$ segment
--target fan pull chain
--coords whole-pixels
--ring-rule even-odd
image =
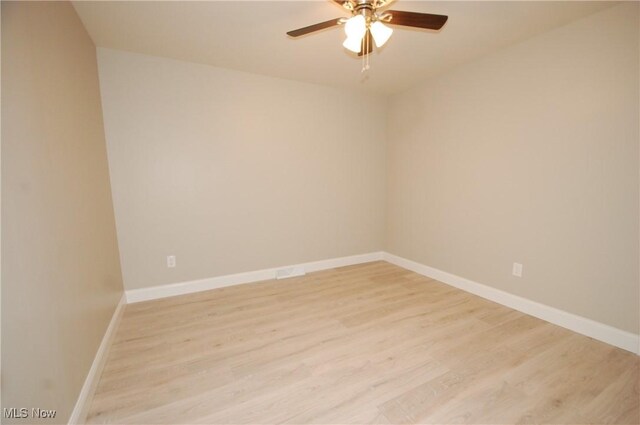
[[[370,69],[369,62],[369,45],[370,41],[369,38],[365,32],[365,34],[363,42],[363,51],[364,53],[362,59],[362,68],[361,73],[364,73]]]
[[[365,56],[365,71],[367,71],[370,69],[369,62],[370,52],[369,54],[370,44],[371,42],[368,36],[367,39],[367,53]]]
[[[363,53],[366,52],[366,34],[362,41],[362,53],[363,51],[362,60],[362,66],[361,73],[363,73],[366,71],[365,66],[365,60],[366,54]]]

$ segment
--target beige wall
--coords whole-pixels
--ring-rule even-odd
[[[122,288],[101,110],[95,49],[70,3],[15,3],[2,1],[2,370],[2,407],[38,407],[58,410],[55,422],[66,423],[116,305],[122,294]]]
[[[383,100],[331,88],[221,69],[214,67],[99,48],[99,70],[114,201],[125,288],[133,289],[382,250],[384,235],[385,129],[385,105]],[[177,268],[167,268],[166,256],[176,255]]]
[[[387,250],[391,253],[637,334],[639,328],[638,212],[639,81],[638,3],[628,3],[604,11],[456,69],[392,99],[389,122]],[[510,275],[513,261],[525,265],[522,279]]]

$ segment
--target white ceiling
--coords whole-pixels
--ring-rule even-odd
[[[454,66],[613,5],[616,2],[540,1],[487,2],[483,1],[417,1],[399,0],[391,4],[392,9],[449,15],[449,21],[440,32],[416,30],[396,26],[392,37],[382,50],[374,52],[370,59],[371,69],[367,74],[361,74],[361,60],[341,47],[344,36],[342,28],[333,28],[295,39],[286,36],[286,31],[349,14],[343,8],[328,0],[314,1],[141,1],[73,2],[86,28],[97,46],[167,57],[266,75],[385,94],[401,91],[420,81]]]

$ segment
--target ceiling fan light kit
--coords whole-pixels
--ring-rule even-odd
[[[347,37],[347,39],[343,42],[343,46],[347,49],[355,53],[359,53],[361,50],[362,38],[351,37]]]
[[[344,47],[355,53],[359,53],[361,49],[361,43],[367,31],[367,26],[366,19],[361,15],[356,15],[347,20],[344,25],[345,33],[347,37],[343,44]]]
[[[361,15],[357,15],[348,19],[344,25],[347,37],[350,37],[362,39],[366,32],[367,28],[366,19]]]
[[[440,30],[447,21],[448,16],[413,12],[391,10],[381,11],[392,0],[332,0],[342,6],[353,15],[349,18],[339,18],[287,32],[290,37],[297,37],[324,29],[344,24],[346,37],[343,46],[350,51],[356,53],[360,56],[367,56],[373,51],[371,38],[379,49],[389,40],[394,30],[385,24],[404,26],[434,30]]]
[[[376,45],[379,48],[383,46],[389,39],[393,33],[393,29],[385,25],[380,21],[374,21],[370,26],[370,30]]]

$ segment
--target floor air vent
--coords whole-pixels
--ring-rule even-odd
[[[297,267],[292,267],[280,269],[276,270],[276,279],[281,279],[293,277],[302,276],[306,274],[306,273],[303,267],[299,266]]]

